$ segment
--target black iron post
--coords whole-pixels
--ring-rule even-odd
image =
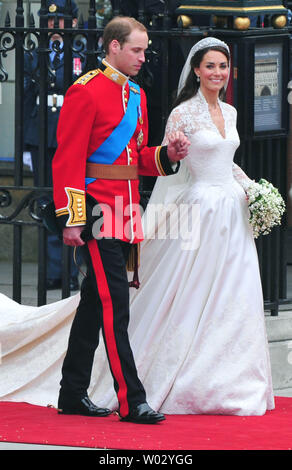
[[[16,16],[15,51],[15,72],[16,76],[15,97],[15,163],[14,170],[15,174],[14,178],[15,182],[15,186],[21,186],[23,183],[23,121],[23,104],[24,92],[23,88],[24,66],[24,54],[23,47],[24,35],[23,31],[24,23],[24,16],[23,1],[19,0],[17,2]],[[21,269],[19,268],[22,264],[22,225],[15,225],[13,231],[13,286],[13,298],[20,303],[21,300]]]

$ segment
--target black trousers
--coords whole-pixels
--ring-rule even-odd
[[[119,411],[121,416],[126,416],[131,407],[146,401],[145,389],[139,380],[127,332],[129,320],[129,289],[126,266],[130,245],[124,242],[114,239],[94,239],[87,242],[83,250],[83,256],[87,266],[87,275],[81,286],[81,298],[71,329],[67,353],[63,363],[60,396],[61,400],[84,396],[89,387],[95,351],[99,343],[99,333],[102,332],[108,359],[119,403]]]

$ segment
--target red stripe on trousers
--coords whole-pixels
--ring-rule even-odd
[[[117,395],[120,406],[120,415],[123,417],[129,413],[129,408],[127,400],[127,387],[123,373],[120,360],[117,349],[113,325],[113,308],[112,301],[107,281],[98,246],[96,240],[89,240],[88,245],[95,274],[99,294],[103,309],[103,317],[104,331],[109,358],[109,359],[114,376],[118,384],[119,388]]]

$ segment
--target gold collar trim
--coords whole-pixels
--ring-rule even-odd
[[[102,61],[103,67],[99,67],[104,75],[111,80],[120,85],[123,86],[127,83],[128,79],[128,77],[119,71],[109,64],[104,60]]]

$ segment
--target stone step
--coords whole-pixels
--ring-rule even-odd
[[[266,325],[272,371],[273,385],[275,395],[284,396],[292,396],[292,311],[279,312],[277,317],[266,316]]]

